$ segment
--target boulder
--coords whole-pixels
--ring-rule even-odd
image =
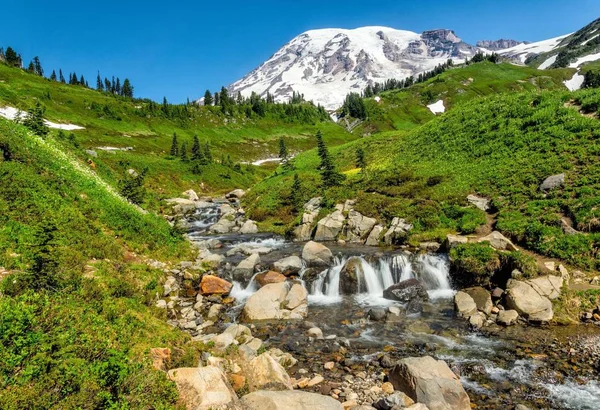
[[[485,212],[489,210],[490,208],[490,200],[486,198],[481,197],[474,195],[468,195],[467,197],[467,201],[476,207]]]
[[[492,247],[498,250],[517,251],[518,249],[511,241],[499,232],[495,231],[490,234],[484,237],[478,238],[477,237],[476,242],[489,242]]]
[[[234,227],[236,227],[235,221],[229,216],[224,216],[215,224],[210,227],[209,230],[211,233],[218,234],[224,234],[232,232]]]
[[[364,274],[362,264],[362,260],[358,257],[352,257],[347,260],[340,272],[339,283],[339,289],[341,294],[351,295],[360,293],[359,286],[361,282],[364,283]]]
[[[321,197],[315,197],[308,201],[304,206],[304,210],[308,212],[314,212],[320,210],[321,203],[322,199]]]
[[[263,320],[288,319],[303,319],[307,316],[308,310],[307,291],[299,284],[295,284],[290,287],[285,281],[280,283],[274,283],[265,285],[248,298],[243,310],[243,318],[248,321]]]
[[[553,319],[553,311],[552,304],[548,298],[539,294],[532,286],[527,283],[512,279],[508,281],[506,292],[506,301],[508,309],[514,309],[522,316],[530,321],[539,322],[547,322]]]
[[[565,182],[565,175],[564,173],[556,175],[550,176],[544,180],[540,186],[540,190],[545,192],[550,191],[563,186]]]
[[[167,199],[166,202],[173,206],[173,212],[176,214],[188,214],[193,212],[196,210],[197,206],[195,202],[191,200],[182,198],[173,198],[171,199]]]
[[[186,191],[182,194],[185,196],[190,200],[193,201],[199,201],[199,197],[198,196],[194,190],[191,189]]]
[[[239,233],[244,234],[253,234],[258,232],[258,228],[255,221],[249,220],[247,220],[242,226],[239,231]]]
[[[474,329],[480,329],[482,328],[484,324],[486,319],[486,315],[484,313],[480,312],[476,312],[476,313],[469,317],[469,322],[470,326]]]
[[[294,231],[294,239],[297,241],[307,241],[311,240],[312,236],[312,232],[313,228],[311,223],[303,223],[295,228]],[[303,214],[306,215],[308,214]]]
[[[451,370],[445,362],[441,360],[437,361],[429,356],[417,358],[406,358],[399,361],[389,374],[389,380],[396,390],[406,393],[410,398],[416,402],[424,404],[431,410],[471,410],[469,397],[462,386],[460,380]]]
[[[234,207],[233,208],[230,204],[224,203],[219,208],[219,212],[221,216],[222,217],[231,216],[233,217],[237,212]],[[231,218],[229,219],[233,219],[235,218]]]
[[[356,211],[350,210],[348,214],[348,221],[346,227],[346,237],[348,241],[358,243],[362,243],[369,233],[373,228],[377,222],[375,218],[367,217]]]
[[[519,315],[517,311],[515,310],[503,310],[498,313],[497,322],[498,323],[505,326],[509,326],[514,324],[517,322]]]
[[[317,241],[334,241],[342,230],[344,223],[346,219],[344,215],[341,211],[337,210],[319,221],[317,227],[314,239]]]
[[[201,260],[201,263],[206,265],[210,267],[217,267],[223,263],[225,258],[223,255],[216,254],[208,252]]]
[[[244,190],[240,189],[235,189],[224,196],[228,199],[240,199],[246,194]]]
[[[395,284],[384,290],[383,295],[385,299],[398,301],[404,303],[408,303],[412,300],[417,298],[425,301],[429,299],[428,293],[422,284],[416,279],[412,278]]]
[[[561,289],[563,285],[563,278],[557,276],[551,275],[534,278],[525,282],[535,289],[537,293],[551,300],[555,300],[559,297],[561,293]]]
[[[273,265],[273,270],[281,273],[287,276],[292,275],[298,274],[302,268],[302,260],[297,256],[290,256],[277,261]]]
[[[485,289],[481,287],[475,287],[473,288],[463,289],[463,291],[473,298],[478,310],[488,315],[490,314],[493,307],[493,305],[490,292]]]
[[[401,392],[393,392],[393,394],[381,399],[375,403],[374,402],[374,407],[379,410],[391,410],[395,408],[399,408],[403,409],[413,405],[415,401],[409,397],[405,393]]]
[[[207,367],[187,368],[180,368],[168,371],[168,377],[176,383],[179,393],[179,400],[185,404],[186,409],[191,410],[201,410],[222,407],[237,401],[237,397],[222,371],[218,367],[208,366]]]
[[[379,244],[381,235],[385,228],[381,225],[375,225],[368,236],[367,241],[366,239],[365,245],[370,246],[378,246]]]
[[[278,272],[273,271],[264,272],[256,275],[255,279],[261,287],[267,285],[267,284],[285,282],[287,277]]]
[[[310,241],[305,244],[302,254],[302,258],[311,266],[326,266],[331,264],[333,260],[333,255],[331,251],[325,246],[314,241]]]
[[[467,293],[462,291],[458,291],[455,295],[454,299],[455,309],[459,317],[468,318],[476,313],[478,309],[476,304],[473,298]]]
[[[231,290],[233,286],[230,282],[216,276],[210,275],[203,275],[200,285],[200,288],[202,295],[215,295],[213,294],[222,295],[227,295]]]
[[[247,410],[339,410],[343,410],[342,404],[333,398],[320,394],[294,390],[290,391],[257,391],[244,396],[241,401]]]
[[[384,236],[384,240],[385,244],[390,245],[399,245],[403,243],[406,239],[409,231],[413,229],[413,225],[409,224],[403,219],[395,217],[392,222],[390,227]]]
[[[253,253],[247,258],[240,262],[233,270],[233,274],[234,278],[238,278],[243,279],[241,278],[249,279],[254,273],[255,268],[260,262],[260,257],[258,253]]]
[[[469,242],[469,238],[466,236],[448,234],[445,241],[444,242],[442,248],[448,251],[453,248],[461,244],[465,244]]]
[[[250,391],[265,390],[292,390],[292,385],[291,380],[285,369],[274,359],[267,353],[263,353],[250,361],[245,371]]]
[[[441,245],[439,243],[435,242],[423,242],[419,243],[419,249],[420,249],[427,252],[436,252],[440,249]]]

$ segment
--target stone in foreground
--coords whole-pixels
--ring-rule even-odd
[[[298,283],[294,284],[290,287],[286,282],[268,284],[259,289],[258,291],[249,297],[243,311],[243,319],[250,321],[260,320],[295,319],[304,319],[308,312],[307,291]]]
[[[431,410],[471,410],[469,397],[462,386],[460,380],[442,360],[437,361],[429,356],[424,357],[402,359],[392,370],[389,375],[389,380],[396,390],[404,392],[416,402],[425,404]]]
[[[341,403],[330,397],[319,394],[300,391],[257,391],[243,397],[241,403],[249,410],[339,410],[343,410]]]
[[[416,279],[412,278],[395,284],[384,290],[383,295],[385,299],[398,301],[403,303],[407,303],[416,298],[426,301],[429,299],[428,293],[421,283]]]
[[[209,366],[198,368],[181,368],[168,371],[168,377],[176,383],[179,393],[180,401],[185,404],[186,409],[191,410],[205,410],[223,407],[233,402],[237,401],[237,397],[222,371],[218,367]]]
[[[507,283],[506,300],[508,308],[516,310],[520,315],[529,320],[535,322],[549,322],[553,317],[553,311],[552,304],[548,298],[539,294],[532,286],[524,282],[511,279]]]
[[[206,275],[202,277],[200,285],[201,293],[204,295],[216,295],[214,294],[223,295],[227,295],[231,290],[233,286],[230,282],[216,276],[210,275]]]
[[[312,241],[305,243],[302,254],[302,258],[311,266],[325,266],[330,265],[333,260],[333,255],[331,251],[325,246],[319,243]]]

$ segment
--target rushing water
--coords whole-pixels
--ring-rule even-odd
[[[491,338],[469,331],[465,322],[454,317],[452,302],[453,290],[450,283],[448,258],[442,254],[415,254],[404,251],[381,253],[373,248],[359,246],[330,244],[331,249],[336,255],[333,265],[308,279],[309,268],[303,267],[299,276],[309,295],[309,320],[319,324],[326,335],[349,341],[353,347],[360,346],[354,358],[367,364],[374,360],[386,345],[396,346],[399,350],[422,346],[423,350],[420,354],[431,354],[455,367],[468,369],[460,376],[463,385],[471,395],[504,402],[514,396],[513,404],[506,408],[513,408],[515,404],[526,400],[530,403],[542,399],[544,403],[552,403],[538,408],[593,410],[600,409],[600,383],[593,379],[579,380],[575,374],[562,378],[542,377],[545,371],[552,372],[551,363],[523,357],[514,341],[497,337]],[[240,235],[236,234],[214,236],[208,234],[209,227],[218,221],[220,204],[198,210],[189,220],[189,236],[192,241],[219,239],[223,247],[214,251],[226,255],[233,249],[252,249],[267,248],[271,251],[261,257],[262,266],[266,268],[276,260],[301,253],[302,244],[293,243],[271,234]],[[399,322],[370,322],[364,313],[371,308],[382,308],[399,303],[383,299],[383,291],[391,285],[414,277],[426,285],[430,298],[421,314],[404,318]],[[362,273],[359,277],[358,294],[348,296],[340,294],[340,278],[343,267],[350,258],[358,258]],[[235,281],[231,294],[241,304],[260,288],[255,275],[245,282]],[[271,343],[285,345],[298,337],[298,331],[291,328],[289,337],[284,333],[271,339]],[[244,256],[227,256],[227,261],[234,267]],[[469,369],[475,367],[481,370],[470,374]]]

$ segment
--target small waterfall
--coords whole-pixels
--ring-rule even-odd
[[[245,300],[259,289],[258,285],[255,279],[259,273],[255,273],[252,277],[246,287],[243,287],[242,283],[237,281],[233,281],[233,286],[230,292],[230,296],[234,298],[239,302],[245,301]]]
[[[415,256],[404,253],[370,262],[361,257],[360,264],[363,275],[359,275],[358,292],[355,298],[360,304],[375,305],[385,305],[393,302],[383,299],[383,291],[390,286],[404,280],[415,278],[425,283],[431,298],[447,298],[453,296],[453,291],[450,286],[448,261],[445,256],[429,254]],[[330,304],[337,303],[342,299],[339,290],[341,271],[349,258],[337,257],[332,267],[321,272],[313,283],[309,292],[309,299],[312,303],[323,304]]]
[[[196,209],[193,215],[189,217],[190,228],[189,231],[190,235],[196,235],[201,234],[207,232],[208,228],[213,225],[217,222],[220,216],[220,204],[215,204],[213,205]]]

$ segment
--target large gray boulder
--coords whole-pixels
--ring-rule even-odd
[[[559,276],[549,275],[545,276],[541,276],[527,281],[526,283],[533,287],[536,292],[542,296],[546,297],[551,300],[555,300],[560,296],[563,283],[563,278]]]
[[[385,227],[381,225],[375,225],[369,234],[367,239],[365,243],[365,245],[370,246],[378,246],[380,241],[380,238],[382,234],[385,229]]]
[[[550,191],[563,186],[565,182],[565,175],[564,173],[556,175],[550,176],[544,180],[540,186],[540,190],[543,191]]]
[[[234,218],[230,215],[225,215],[216,223],[209,228],[209,232],[216,234],[223,234],[230,233],[236,228],[236,224]]]
[[[383,295],[385,299],[398,301],[404,303],[408,303],[415,299],[425,301],[429,299],[427,291],[423,285],[418,280],[413,278],[395,284],[384,290]]]
[[[260,262],[260,257],[258,253],[254,253],[247,258],[241,261],[233,270],[233,274],[234,278],[239,279],[244,278],[249,279],[254,273],[255,268]]]
[[[350,210],[348,214],[348,221],[346,227],[346,239],[350,242],[358,243],[362,243],[371,231],[377,222],[375,218],[364,216],[360,213],[354,210]]]
[[[236,189],[226,194],[226,198],[229,199],[240,199],[247,193],[243,190],[241,189]]]
[[[395,389],[403,392],[416,402],[424,404],[431,410],[471,410],[470,400],[461,383],[459,377],[455,375],[445,362],[441,360],[437,361],[429,356],[417,358],[406,358],[399,361],[389,374],[389,380],[393,385]]]
[[[244,234],[251,234],[256,233],[258,232],[258,228],[255,221],[250,220],[246,220],[240,229],[239,233]]]
[[[518,249],[511,241],[499,232],[495,231],[485,237],[477,238],[476,242],[489,242],[492,247],[498,250],[517,251]]]
[[[477,312],[477,306],[472,296],[465,292],[460,291],[455,294],[454,301],[455,309],[459,317],[469,318]]]
[[[472,194],[467,196],[467,201],[484,212],[489,210],[490,208],[490,200],[486,198],[480,197]]]
[[[397,245],[402,244],[405,240],[409,232],[413,229],[413,225],[408,223],[403,219],[397,217],[393,219],[390,227],[384,236],[384,240],[385,244],[390,245]]]
[[[263,353],[250,361],[244,368],[250,391],[265,390],[292,390],[292,383],[290,378],[283,366],[267,353]]]
[[[291,275],[298,274],[302,268],[302,260],[297,256],[290,256],[277,261],[273,265],[273,270],[281,273],[287,276]]]
[[[472,287],[474,288],[463,289],[463,291],[473,298],[478,310],[488,315],[490,314],[493,307],[493,305],[490,292],[485,289],[481,287]]]
[[[305,244],[302,254],[302,258],[311,266],[326,266],[331,264],[333,260],[333,255],[331,251],[326,246],[316,242],[310,241]]]
[[[516,310],[520,315],[529,320],[535,322],[547,322],[553,319],[553,310],[551,301],[546,297],[541,295],[529,284],[518,280],[510,279],[508,282],[506,292],[506,301],[508,308]]]
[[[294,320],[307,318],[308,310],[308,293],[300,284],[296,283],[291,286],[285,282],[267,284],[262,287],[255,293],[248,298],[244,307],[242,317],[247,321],[273,320],[286,319]]]
[[[316,393],[312,393],[295,390],[287,391],[257,391],[244,396],[241,401],[247,410],[343,410],[344,408],[340,402],[330,397]]]
[[[344,223],[346,219],[344,215],[341,211],[337,210],[330,214],[318,222],[316,231],[314,236],[315,241],[334,241],[342,230]]]
[[[228,382],[226,377],[218,367],[208,366],[207,367],[185,368],[180,368],[168,371],[168,377],[176,383],[179,393],[179,397],[187,409],[200,410],[205,410],[217,408],[221,408],[237,401],[237,396]]]

